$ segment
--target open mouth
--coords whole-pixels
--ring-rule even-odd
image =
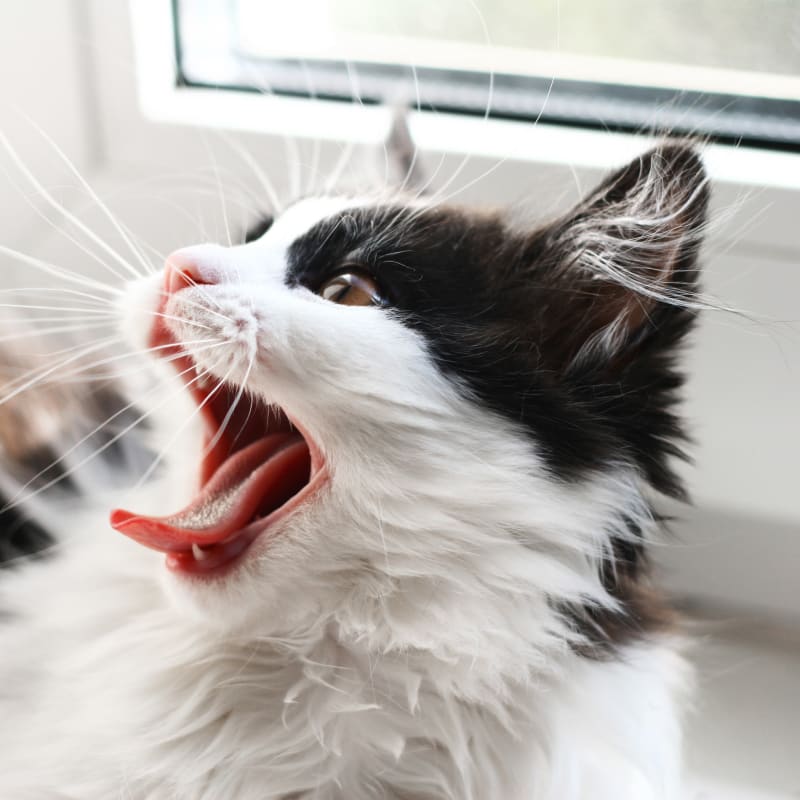
[[[166,566],[173,571],[194,575],[209,576],[222,573],[238,562],[253,542],[306,500],[324,482],[323,462],[318,450],[281,409],[266,404],[236,387],[221,385],[215,381],[208,385],[197,378],[194,362],[176,346],[161,349],[182,376],[198,407],[204,426],[204,450],[199,470],[198,491],[186,507],[168,516],[147,516],[116,508],[111,514],[111,526],[147,547],[166,553]],[[164,325],[158,325],[153,337],[154,343],[161,345],[175,342]]]

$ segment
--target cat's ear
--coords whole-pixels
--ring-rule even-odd
[[[562,364],[585,361],[585,357],[605,358],[608,363],[628,359],[655,334],[665,334],[664,344],[679,338],[690,325],[697,302],[697,256],[704,227],[709,195],[708,178],[697,152],[685,144],[663,144],[612,175],[562,219],[541,232],[536,243],[538,263],[546,267],[549,302],[548,337]]]
[[[408,125],[408,110],[403,107],[398,107],[393,111],[392,123],[385,141],[384,145],[389,183],[403,191],[424,194],[428,184],[422,166],[418,149],[414,141]]]
[[[250,243],[260,238],[269,230],[273,223],[274,219],[272,215],[264,214],[246,230],[244,239],[245,243]]]

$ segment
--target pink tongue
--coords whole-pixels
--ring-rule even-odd
[[[164,552],[188,551],[194,544],[205,546],[225,541],[251,522],[257,513],[266,514],[282,505],[306,483],[309,477],[310,458],[307,446],[299,433],[275,433],[253,442],[224,461],[194,499],[181,511],[165,517],[148,517],[117,509],[111,513],[111,527],[148,547]]]

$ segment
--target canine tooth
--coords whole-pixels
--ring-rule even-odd
[[[192,545],[192,553],[196,561],[200,561],[204,560],[208,555],[198,544],[194,543]]]

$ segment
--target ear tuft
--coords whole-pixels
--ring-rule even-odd
[[[574,299],[570,316],[561,327],[569,326],[569,335],[562,339],[562,349],[568,346],[570,359],[596,353],[601,350],[614,357],[658,323],[657,318],[665,307],[686,313],[688,323],[697,304],[697,256],[705,223],[709,195],[708,178],[698,153],[686,143],[669,143],[653,149],[606,179],[603,183],[559,223],[549,229],[544,251],[555,272],[553,278],[562,292],[567,289]]]

